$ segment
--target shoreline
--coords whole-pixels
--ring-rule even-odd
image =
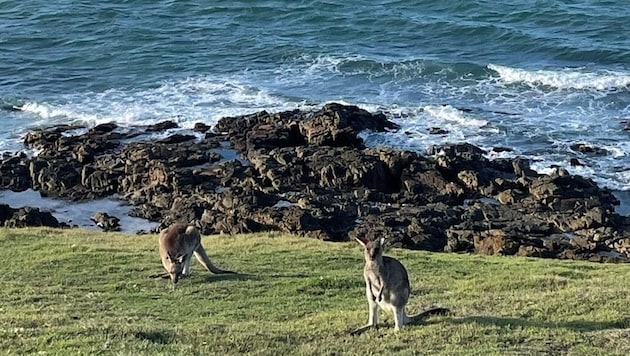
[[[21,192],[15,192],[3,189],[0,193],[0,204],[5,204],[14,209],[25,207],[32,207],[37,208],[44,212],[49,212],[61,223],[65,223],[69,225],[96,231],[102,231],[89,217],[98,212],[104,212],[112,216],[120,218],[120,231],[125,233],[134,234],[148,233],[157,231],[159,224],[142,218],[132,217],[127,214],[134,208],[119,198],[108,198],[78,203],[70,202],[58,199],[42,197],[40,193],[32,190]],[[624,216],[630,216],[630,191],[612,191],[621,204],[615,207],[616,214]]]
[[[178,125],[168,121],[145,127],[121,128],[112,123],[86,128],[64,125],[29,132],[24,140],[25,148],[41,152],[35,158],[24,154],[6,155],[0,161],[1,189],[17,191],[38,191],[47,197],[72,202],[58,209],[76,215],[89,208],[116,209],[118,214],[143,219],[123,222],[132,225],[149,221],[163,227],[175,222],[194,223],[204,235],[275,231],[331,241],[345,241],[359,235],[370,239],[386,235],[394,246],[431,251],[462,252],[603,261],[630,262],[630,217],[621,213],[628,211],[630,194],[618,193],[599,187],[593,180],[571,174],[560,168],[550,174],[541,174],[531,169],[527,158],[486,159],[484,150],[469,144],[449,144],[430,148],[426,154],[384,147],[367,148],[359,134],[365,130],[377,132],[401,129],[381,113],[371,113],[355,106],[332,103],[313,111],[263,112],[221,119],[213,129],[201,124],[195,126],[195,134],[168,133]],[[115,196],[128,204],[129,210],[110,201]],[[68,219],[90,226],[77,216]],[[163,138],[155,141],[156,132]]]
[[[618,214],[624,216],[630,216],[630,191],[613,191],[613,193],[617,198],[620,202],[620,206],[619,204],[615,209]]]
[[[103,212],[120,219],[120,231],[125,233],[136,234],[153,231],[159,224],[145,219],[132,217],[128,215],[133,207],[127,204],[122,200],[114,197],[76,203],[52,198],[42,197],[39,192],[30,189],[22,192],[15,192],[8,190],[0,191],[0,204],[5,204],[14,209],[18,209],[24,207],[32,207],[37,208],[42,212],[49,212],[61,223],[74,227],[84,228],[89,230],[102,231],[90,217],[99,212]]]

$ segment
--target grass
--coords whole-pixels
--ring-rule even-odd
[[[630,321],[628,287],[630,283],[630,266],[570,261],[432,253],[394,249],[387,254],[401,260],[409,270],[413,292],[407,309],[412,312],[434,304],[452,309],[451,315],[430,317],[423,324],[409,326],[399,332],[393,332],[393,316],[380,312],[382,327],[357,336],[349,336],[347,332],[366,323],[367,312],[362,275],[363,257],[357,243],[331,243],[270,234],[203,237],[203,243],[216,265],[239,271],[239,275],[211,275],[194,260],[191,277],[183,279],[173,290],[168,280],[151,277],[162,271],[157,249],[157,235],[140,236],[73,230],[1,228],[0,235],[1,284],[0,289],[0,350],[7,354],[171,355],[186,354],[198,355],[371,354],[518,355],[559,354],[582,355],[630,355]]]

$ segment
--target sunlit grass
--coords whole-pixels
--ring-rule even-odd
[[[238,275],[211,275],[194,260],[191,277],[183,279],[173,290],[168,280],[153,277],[162,271],[157,249],[157,237],[99,233],[80,230],[24,229],[0,229],[0,258],[3,262],[0,293],[0,351],[10,354],[192,354],[351,354],[364,355],[372,353],[471,355],[539,354],[630,355],[630,318],[628,288],[630,284],[630,266],[554,260],[445,254],[393,249],[387,253],[401,260],[409,271],[413,293],[407,309],[412,312],[434,304],[450,308],[451,315],[428,318],[423,324],[410,326],[397,333],[393,331],[393,318],[381,312],[382,327],[355,337],[347,332],[368,321],[362,274],[363,258],[357,243],[331,243],[270,234],[203,237],[203,243],[216,266],[239,271]]]

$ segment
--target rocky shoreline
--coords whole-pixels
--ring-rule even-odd
[[[91,128],[60,126],[29,132],[24,139],[25,149],[39,152],[34,157],[23,152],[3,155],[0,161],[0,189],[18,192],[33,189],[45,196],[79,203],[115,195],[134,206],[129,215],[168,225],[176,221],[193,222],[205,234],[223,233],[230,234],[274,230],[325,240],[342,241],[360,235],[370,238],[386,236],[398,247],[433,251],[462,252],[621,262],[630,262],[630,218],[614,212],[618,201],[610,190],[598,187],[592,180],[571,175],[561,168],[551,175],[537,174],[525,159],[486,159],[482,150],[469,144],[457,144],[431,148],[426,154],[388,148],[366,148],[358,134],[362,131],[396,130],[397,126],[383,115],[370,113],[356,107],[332,103],[310,113],[298,110],[271,114],[266,112],[221,119],[214,128],[201,124],[196,125],[194,134],[175,133],[156,140],[154,135],[177,128],[176,123],[167,121],[148,127],[121,128],[114,124],[104,124]],[[0,204],[0,223],[12,226],[55,224],[36,209],[29,209],[28,216],[42,214],[37,218],[20,218],[17,210]]]

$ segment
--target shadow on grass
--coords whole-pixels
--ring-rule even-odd
[[[238,273],[239,272],[231,274],[214,274],[208,275],[207,280],[210,281],[233,280],[237,280],[241,281],[252,280],[278,279],[282,279],[286,278],[291,279],[302,279],[312,277],[311,275],[307,274],[300,273],[296,274],[280,274],[276,273],[272,274],[266,274],[262,273],[260,274]]]
[[[242,281],[249,280],[260,280],[270,278],[274,279],[279,278],[293,278],[300,279],[312,277],[312,275],[304,273],[290,274],[277,274],[279,273],[257,275],[245,273],[237,273],[217,274],[213,274],[207,275],[206,281],[211,282],[211,281],[234,280],[238,280]],[[170,279],[169,273],[164,272],[160,272],[149,275],[148,278],[153,279]]]
[[[265,275],[265,277],[272,278],[308,278],[313,276],[314,275],[304,273],[288,274],[282,274],[275,273],[271,274]]]
[[[582,332],[597,331],[611,329],[619,329],[628,327],[628,320],[624,319],[616,321],[594,321],[586,320],[566,321],[554,322],[521,318],[512,318],[483,316],[470,316],[451,319],[453,323],[475,323],[483,325],[506,326],[528,327],[549,328],[564,328]]]
[[[224,274],[206,274],[206,281],[209,282],[228,280],[246,281],[247,280],[257,280],[261,279],[260,277],[255,275],[243,273],[228,273]],[[161,273],[157,273],[149,275],[148,278],[157,279],[166,279],[166,280],[170,279],[169,273],[163,272]],[[182,276],[180,280],[186,279],[191,277],[186,277]]]
[[[155,279],[168,279],[170,278],[168,273],[164,272],[160,272],[162,273],[155,273],[148,276],[148,278]]]
[[[440,308],[432,309],[430,308],[416,315],[419,317],[405,327],[413,325],[425,325],[437,323],[445,323],[463,324],[474,323],[482,325],[505,327],[511,327],[509,326],[528,328],[526,327],[549,328],[564,328],[579,332],[589,332],[616,329],[624,329],[630,327],[630,318],[626,318],[616,321],[593,321],[583,320],[559,322],[550,322],[546,321],[521,318],[514,318],[483,316],[473,316],[448,318],[448,310]],[[365,326],[348,332],[352,335],[360,334],[369,329]],[[394,328],[394,323],[380,323],[379,328]],[[435,314],[446,316],[442,318],[425,320],[426,318]]]
[[[416,325],[425,324],[429,324],[432,322],[427,322],[426,319],[432,316],[444,316],[450,314],[450,310],[447,308],[433,306],[424,309],[416,314],[412,315],[409,315],[410,320],[405,324],[405,327]],[[348,330],[348,333],[353,336],[362,334],[364,332],[370,329],[378,328],[383,327],[389,328],[394,327],[394,324],[388,323],[382,323],[377,326],[363,326],[352,330]]]
[[[228,280],[239,281],[258,280],[262,279],[259,276],[251,274],[243,273],[231,273],[227,274],[207,274],[205,280],[208,282],[214,282]]]
[[[171,343],[174,338],[173,333],[164,331],[150,331],[146,332],[144,331],[140,331],[133,334],[137,339],[149,341],[156,344],[167,344]]]

